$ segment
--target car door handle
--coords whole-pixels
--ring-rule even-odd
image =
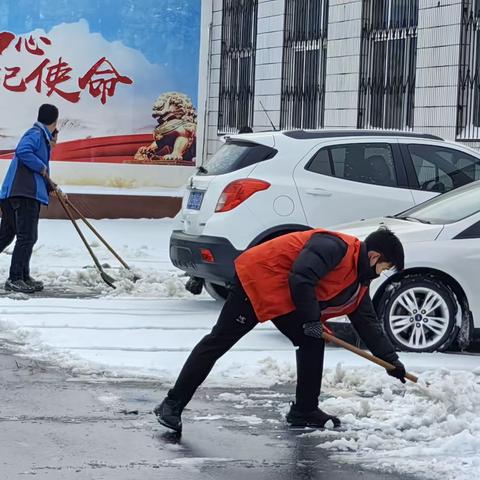
[[[321,188],[314,188],[310,189],[307,189],[306,192],[308,194],[318,196],[323,196],[327,197],[332,196],[332,192]]]

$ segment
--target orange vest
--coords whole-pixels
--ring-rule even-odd
[[[356,237],[322,229],[313,229],[308,231],[296,232],[281,236],[247,250],[235,259],[235,268],[240,281],[247,295],[251,302],[259,321],[264,322],[292,312],[296,309],[292,300],[288,280],[293,264],[304,247],[313,235],[319,233],[324,233],[338,237],[347,244],[347,251],[343,259],[335,268],[322,278],[316,287],[316,294],[318,301],[329,301],[355,282],[358,276],[357,269],[361,243]],[[331,318],[348,314],[355,311],[369,287],[359,286],[354,295],[344,305],[329,307],[322,311],[321,320],[325,321]]]

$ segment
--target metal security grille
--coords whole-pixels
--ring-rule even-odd
[[[254,96],[255,66],[257,19],[258,0],[223,0],[221,59],[219,99],[218,126],[219,133],[233,133],[246,126],[251,127],[253,122]]]
[[[301,128],[313,129],[323,127],[324,119],[325,77],[327,52],[328,8],[328,0],[286,0],[285,15],[283,58],[280,125],[282,129]]]
[[[417,46],[418,0],[364,0],[362,16],[361,51],[358,119],[357,128],[374,128],[412,130],[414,121],[414,104]]]
[[[480,0],[463,0],[460,52],[459,73],[459,83],[457,117],[457,139],[462,140],[474,140],[478,141],[480,138]]]

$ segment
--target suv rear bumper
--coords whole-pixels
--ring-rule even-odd
[[[170,238],[170,259],[175,266],[190,275],[202,278],[210,282],[222,285],[229,283],[233,278],[235,274],[234,263],[235,258],[242,252],[235,249],[229,240],[220,237],[188,235],[179,230],[174,230]],[[213,256],[214,262],[207,262],[202,259],[201,249],[208,249]]]

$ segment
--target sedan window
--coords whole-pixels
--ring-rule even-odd
[[[434,198],[418,206],[396,215],[396,218],[435,224],[447,224],[456,222],[480,212],[480,182],[475,182]]]
[[[413,164],[418,182],[418,187],[423,190],[432,191],[443,193],[471,182],[480,179],[480,159],[467,154],[461,151],[437,146],[411,144],[408,148]]]

